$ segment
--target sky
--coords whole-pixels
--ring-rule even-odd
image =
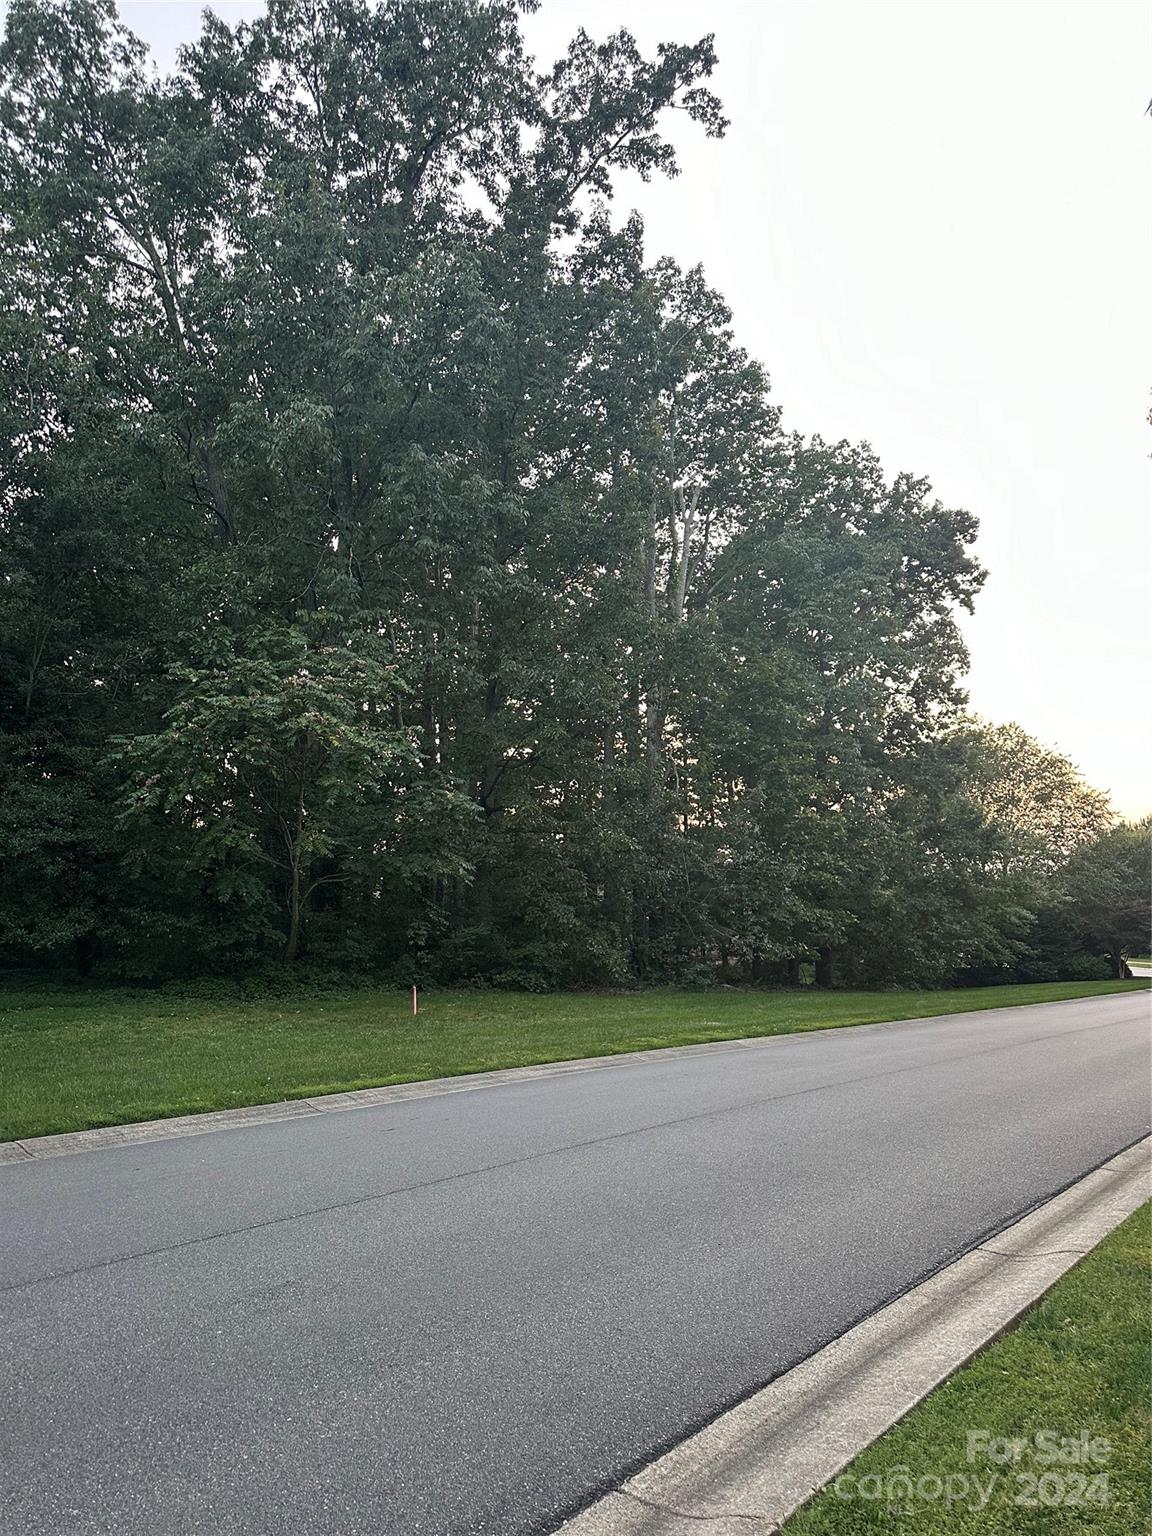
[[[1128,817],[1152,812],[1150,704],[1152,521],[1152,367],[1152,225],[1146,211],[1149,168],[1152,12],[1141,0],[669,0],[546,0],[524,27],[537,59],[550,63],[580,26],[596,37],[626,26],[645,48],[715,32],[719,64],[712,81],[732,123],[723,141],[710,140],[682,117],[669,125],[683,171],[674,181],[621,180],[615,204],[621,218],[636,207],[645,218],[650,252],[703,268],[732,307],[737,339],[768,367],[786,428],[871,443],[888,471],[926,475],[941,500],[980,517],[978,555],[990,574],[973,618],[966,619],[972,708],[991,721],[1016,720],[1043,742],[1068,754]],[[165,66],[198,27],[199,0],[128,0],[120,13]],[[258,4],[221,0],[212,8],[229,22],[257,13]]]

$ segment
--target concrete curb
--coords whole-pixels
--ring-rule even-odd
[[[983,1347],[1019,1319],[1070,1268],[1149,1197],[1150,1137],[1121,1153],[1059,1195],[923,1282],[668,1452],[559,1528],[566,1536],[767,1536],[859,1453]]]
[[[757,1048],[796,1038],[796,1033],[823,1034],[834,1031],[813,1031],[745,1038],[552,1062],[355,1090],[225,1110],[203,1112],[134,1123],[0,1142],[0,1163],[21,1163],[28,1160],[157,1140],[164,1140],[247,1126],[401,1102],[433,1096],[452,1094],[570,1073],[651,1061],[655,1057],[679,1057],[721,1051]],[[844,1027],[858,1029],[891,1028],[896,1023],[924,1023],[932,1020],[916,1019]]]
[[[73,1153],[183,1137],[327,1113],[402,1102],[418,1098],[469,1091],[574,1072],[592,1071],[611,1067],[727,1051],[762,1050],[803,1037],[821,1041],[847,1030],[872,1032],[914,1027],[968,1015],[961,1013],[886,1020],[619,1053],[566,1060],[328,1094],[231,1109],[195,1113],[140,1122],[0,1142],[0,1165]],[[975,1012],[1011,1013],[1037,1004],[1014,1004]],[[1059,999],[1043,1006],[1060,1006],[1080,999]]]

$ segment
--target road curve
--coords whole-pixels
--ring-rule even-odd
[[[755,1041],[396,1104],[0,1166],[4,1526],[5,1536],[321,1536],[518,1536],[550,1529],[568,1512],[943,1263],[1149,1131],[1149,995],[1130,994]]]

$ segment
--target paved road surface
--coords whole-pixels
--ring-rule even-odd
[[[548,1529],[563,1514],[1014,1216],[1149,1131],[1148,995],[1128,995],[777,1039],[329,1115],[0,1167],[3,1521],[4,1536],[200,1536],[515,1536]]]

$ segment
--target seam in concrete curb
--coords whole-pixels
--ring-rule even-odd
[[[558,1528],[565,1536],[768,1536],[867,1446],[996,1337],[1008,1330],[1073,1266],[1148,1198],[1152,1137],[1131,1146],[1011,1226],[998,1232],[667,1452]]]
[[[565,1060],[353,1090],[275,1102],[0,1142],[0,1165],[79,1152],[183,1137],[315,1115],[403,1102],[413,1099],[470,1091],[565,1074],[729,1051],[762,1050],[801,1038],[819,1043],[846,1031],[888,1031],[931,1024],[987,1012],[1001,1014],[1043,1006],[1059,1007],[1082,999],[1059,999],[1046,1004],[1017,1004],[960,1013],[878,1021],[723,1040]]]

